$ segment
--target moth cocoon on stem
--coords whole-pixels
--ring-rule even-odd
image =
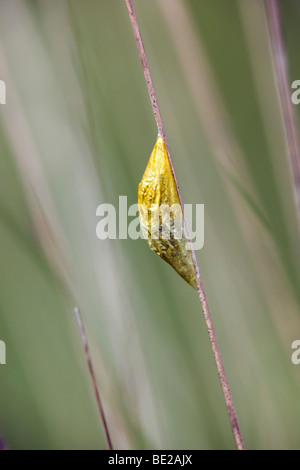
[[[151,249],[174,268],[191,286],[197,290],[196,274],[192,256],[190,242],[186,235],[183,215],[179,197],[163,138],[159,135],[156,142],[138,189],[139,218],[143,234]]]

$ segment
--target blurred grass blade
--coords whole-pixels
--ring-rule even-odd
[[[283,124],[285,131],[288,160],[290,165],[291,179],[294,194],[296,210],[296,214],[298,219],[299,230],[300,232],[300,161],[299,144],[296,129],[295,115],[291,99],[291,81],[288,72],[288,60],[284,44],[279,4],[278,0],[265,0],[266,11],[269,24],[271,46],[273,51],[274,65],[274,72],[278,88],[278,93],[281,106]]]

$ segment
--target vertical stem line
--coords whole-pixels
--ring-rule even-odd
[[[92,363],[88,345],[86,336],[79,309],[75,307],[74,311],[80,332],[86,358],[91,379],[98,408],[101,419],[105,433],[108,446],[109,450],[113,450],[112,442],[111,440],[109,431],[105,415],[101,399],[96,380]]]
[[[298,222],[300,229],[300,159],[296,128],[292,102],[291,102],[289,77],[288,74],[287,60],[284,45],[278,0],[265,0],[265,5],[269,27],[270,39],[273,52],[273,58],[276,77],[282,117],[286,140],[286,144],[292,182]]]
[[[8,450],[8,448],[2,436],[0,434],[0,450]]]
[[[190,241],[194,266],[195,270],[198,287],[198,295],[200,300],[207,329],[213,353],[217,368],[218,374],[226,405],[236,446],[239,451],[245,449],[230,389],[223,362],[221,353],[218,344],[209,307],[197,260],[191,239],[189,230],[186,218],[184,217],[187,234]],[[142,66],[154,116],[157,126],[159,135],[163,138],[167,151],[170,164],[176,185],[183,213],[184,213],[184,208],[170,152],[156,95],[141,35],[137,19],[133,5],[132,0],[125,0],[138,51]]]
[[[165,140],[165,132],[160,111],[151,75],[141,35],[132,1],[126,1],[126,3],[135,39],[138,51],[142,66],[147,87],[154,116],[157,126],[158,130],[158,134]]]

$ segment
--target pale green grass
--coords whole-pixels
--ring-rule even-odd
[[[0,4],[0,79],[7,81],[7,105],[1,105],[0,212],[0,339],[7,343],[7,365],[0,367],[0,430],[11,448],[106,448],[73,312],[75,304],[80,307],[115,448],[234,448],[234,444],[197,296],[170,267],[152,253],[144,241],[121,240],[99,241],[96,237],[96,207],[103,202],[117,204],[119,195],[127,195],[129,205],[137,201],[137,187],[156,139],[156,131],[124,1],[68,1],[2,0]],[[289,174],[262,2],[203,0],[157,0],[152,2],[135,1],[137,12],[184,202],[205,204],[205,246],[197,254],[245,442],[248,448],[299,448],[300,396],[300,366],[291,365],[291,341],[300,338],[299,293],[299,241]],[[298,51],[300,13],[296,2],[282,0],[281,5],[293,81],[300,78],[300,63]]]

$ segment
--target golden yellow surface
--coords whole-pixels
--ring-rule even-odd
[[[138,192],[139,216],[143,234],[151,249],[167,262],[193,287],[197,290],[197,285],[195,271],[191,251],[189,250],[190,244],[184,233],[184,221],[180,201],[168,157],[165,145],[162,137],[158,136],[156,143],[152,152],[142,179],[139,185]]]

